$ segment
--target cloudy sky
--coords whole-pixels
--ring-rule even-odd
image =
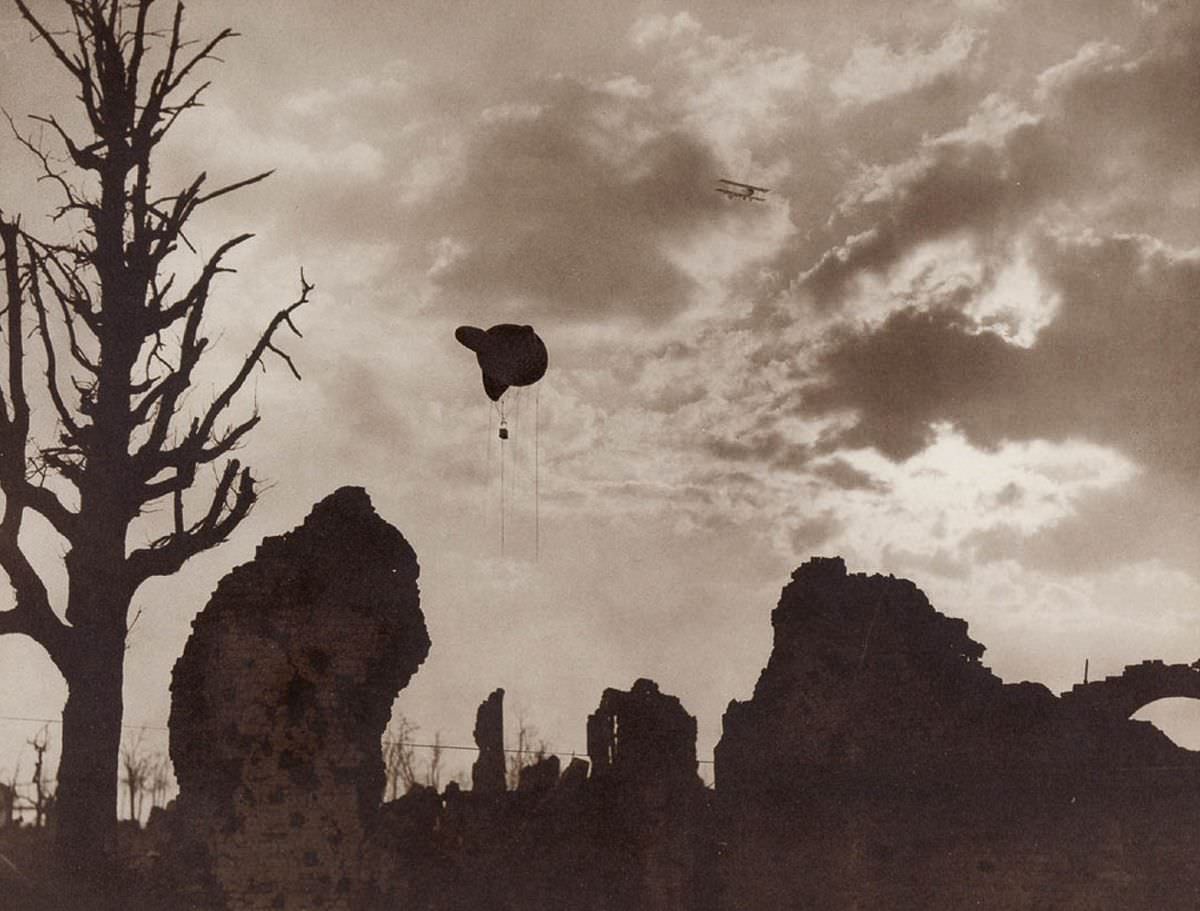
[[[318,289],[290,346],[304,381],[273,364],[252,393],[265,417],[243,455],[272,485],[232,542],[142,593],[127,664],[128,721],[164,725],[170,669],[215,581],[339,484],[361,484],[417,549],[432,655],[396,705],[428,735],[469,744],[475,706],[496,685],[556,750],[585,749],[584,722],[604,688],[651,676],[700,718],[700,755],[710,757],[726,702],[748,696],[770,649],[769,613],[792,568],[813,555],[843,554],[851,569],[911,577],[943,612],[966,618],[999,676],[1068,689],[1089,658],[1093,677],[1149,656],[1188,662],[1200,655],[1200,74],[1200,14],[1173,0],[831,0],[665,3],[263,0],[197,3],[187,16],[193,36],[236,27],[203,109],[180,123],[157,172],[164,188],[201,170],[226,181],[275,167],[273,178],[209,209],[194,233],[202,252],[242,229],[254,231],[212,312],[221,369],[296,289],[301,266]],[[502,453],[472,355],[453,341],[454,326],[533,323],[551,350],[546,380],[509,405],[511,436]],[[10,9],[0,7],[0,104],[14,115],[71,111],[67,86]],[[35,645],[0,640],[0,715],[53,718],[60,709],[64,685]],[[0,204],[47,233],[49,204],[13,140],[3,140]],[[712,191],[719,176],[771,187],[766,204],[738,203]],[[4,723],[0,769],[32,730]],[[499,549],[503,459],[505,548]]]

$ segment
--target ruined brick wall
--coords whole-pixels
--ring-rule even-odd
[[[229,574],[199,618],[173,681],[172,746],[188,828],[199,831],[215,883],[230,908],[352,908],[356,911],[571,908],[580,911],[737,911],[781,908],[1060,911],[1195,909],[1200,892],[1200,761],[1148,725],[1122,717],[1138,701],[1200,687],[1197,668],[1146,663],[1060,699],[1038,684],[1005,684],[980,662],[985,648],[968,636],[965,622],[941,615],[907,580],[848,573],[841,559],[816,560],[796,570],[773,615],[775,646],[750,701],[730,703],[717,756],[717,792],[706,791],[696,775],[696,722],[679,700],[642,678],[627,691],[607,688],[586,726],[591,767],[576,758],[563,773],[556,757],[526,769],[516,791],[503,790],[502,690],[485,699],[476,718],[476,791],[419,789],[380,808],[384,776],[378,745],[393,699],[429,648],[417,600],[415,559],[400,534],[374,515],[363,491],[345,490],[322,502],[299,530],[263,543],[256,560]]]
[[[722,911],[752,908],[809,908],[838,911],[910,909],[914,911],[1169,911],[1192,911],[1200,894],[1200,870],[1194,860],[1200,848],[1200,829],[1194,822],[1200,809],[1200,784],[1192,774],[1138,780],[1104,774],[1073,791],[1059,786],[1011,788],[1004,784],[941,794],[853,789],[768,804],[756,803],[731,824],[722,823]]]
[[[1200,699],[1200,661],[1189,664],[1168,664],[1160,660],[1145,660],[1139,663],[1127,665],[1121,673],[1086,683],[1078,683],[1062,696],[1063,703],[1073,711],[1083,715],[1124,720],[1149,703],[1164,698],[1189,698]]]
[[[184,829],[196,835],[215,890],[231,909],[284,909],[349,908],[361,881],[359,866],[365,828],[378,811],[386,778],[379,744],[395,698],[424,660],[430,645],[419,603],[417,557],[401,533],[378,516],[362,488],[342,488],[316,505],[302,525],[288,534],[263,540],[254,560],[228,573],[193,623],[193,633],[173,671],[170,750],[180,788],[179,807]]]
[[[1122,713],[1159,691],[1148,687],[1152,676],[1166,689],[1195,685],[1192,671],[1138,664],[1123,686],[1109,681],[1091,697],[1058,698],[1038,684],[1005,685],[980,663],[984,647],[968,638],[965,623],[939,614],[912,583],[890,577],[848,574],[841,559],[812,561],[796,570],[773,615],[774,649],[750,701],[730,704],[717,754],[717,823],[723,845],[719,863],[723,909],[785,907],[949,910],[969,907],[1002,911],[1190,908],[1200,893],[1200,869],[1189,859],[1200,845],[1200,761],[1145,723],[1129,721]],[[1095,701],[1124,708],[1096,712]]]
[[[678,697],[662,693],[655,682],[644,678],[636,680],[629,691],[606,688],[596,711],[587,719],[587,740],[594,792],[603,803],[614,843],[626,854],[638,907],[660,911],[690,911],[701,906],[705,899],[702,876],[710,851],[705,825],[704,790],[697,773],[696,740],[697,720],[685,710]]]
[[[1026,762],[1042,740],[1033,733],[1047,730],[1057,718],[1057,699],[1037,683],[1006,686],[980,662],[985,647],[968,637],[966,622],[938,613],[913,583],[892,577],[848,574],[841,558],[815,559],[796,570],[771,617],[776,633],[772,653],[749,702],[731,702],[723,720],[723,735],[715,753],[717,787],[790,788],[795,778],[832,772],[901,778],[955,774],[969,767],[979,773]],[[1001,728],[1010,736],[993,736]]]
[[[472,767],[472,790],[479,794],[496,794],[506,791],[506,769],[504,749],[503,716],[503,705],[504,689],[498,688],[490,694],[478,708],[473,735],[480,754]]]
[[[653,681],[642,679],[629,690],[605,689],[598,711],[589,718],[589,743],[605,751],[606,770],[588,776],[588,763],[575,757],[563,772],[558,756],[549,756],[522,770],[519,789],[507,792],[462,792],[450,788],[442,797],[424,788],[386,805],[368,852],[380,888],[369,907],[373,911],[415,907],[436,911],[490,908],[530,911],[553,907],[584,911],[712,911],[717,897],[714,881],[716,849],[706,792],[696,773],[696,722],[676,697],[661,693]],[[602,747],[596,739],[602,730],[608,737]]]
[[[615,778],[646,783],[667,779],[691,782],[697,775],[696,742],[697,727],[695,718],[685,711],[678,697],[663,695],[654,681],[643,678],[635,681],[630,691],[606,689],[596,712],[589,716],[587,723],[587,742],[593,773],[597,778]]]

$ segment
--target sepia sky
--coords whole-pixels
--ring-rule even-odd
[[[242,405],[265,416],[242,455],[270,485],[232,542],[139,593],[127,665],[127,722],[160,727],[167,720],[169,671],[216,580],[339,485],[359,484],[416,548],[432,654],[396,704],[429,737],[469,745],[476,705],[496,686],[557,751],[585,750],[584,722],[605,688],[652,676],[700,719],[700,756],[710,758],[727,700],[748,697],[771,648],[770,612],[792,569],[812,555],[843,554],[850,569],[911,577],[942,612],[966,618],[1000,677],[1066,687],[1148,657],[1187,662],[1200,657],[1200,24],[1194,4],[1169,0],[818,0],[670,5],[642,2],[210,0],[187,10],[193,37],[236,27],[202,108],[180,122],[156,172],[163,190],[205,169],[216,183],[275,167],[269,181],[211,205],[191,236],[202,253],[243,229],[257,233],[237,254],[210,318],[214,384],[275,310],[295,297],[300,267],[318,289],[288,344],[304,381],[274,361]],[[472,354],[453,340],[455,325],[534,324],[551,352],[546,379],[508,406],[504,554],[500,553],[500,443]],[[0,104],[24,126],[26,113],[72,114],[69,87],[7,5],[0,5]],[[55,718],[65,687],[35,645],[0,639],[0,715]],[[13,140],[0,140],[0,208],[50,235],[48,191]],[[772,188],[765,205],[736,202],[712,191],[719,176]],[[34,726],[0,722],[0,769],[11,768]],[[49,538],[30,540],[49,567],[60,545]]]

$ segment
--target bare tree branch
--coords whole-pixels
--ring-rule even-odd
[[[211,435],[215,423],[241,389],[254,367],[262,362],[263,355],[269,350],[280,353],[272,344],[272,340],[279,327],[286,324],[297,336],[301,335],[291,319],[293,313],[306,303],[315,286],[306,281],[302,270],[300,277],[301,292],[297,300],[285,308],[277,312],[264,331],[255,346],[247,356],[235,377],[216,398],[200,423],[200,431],[206,439]]]
[[[29,282],[30,299],[34,307],[38,323],[38,331],[43,343],[43,348],[47,362],[46,383],[51,400],[66,431],[68,438],[72,440],[81,440],[84,431],[76,421],[74,413],[67,407],[58,385],[57,358],[38,279],[42,267],[39,259],[31,244],[26,243],[27,253],[31,264]]]
[[[173,78],[169,77],[164,81],[164,95],[174,91],[183,82],[194,67],[204,60],[216,59],[212,53],[220,44],[231,38],[240,37],[239,33],[227,28],[221,31],[205,45],[203,49],[196,54],[180,68]]]
[[[82,61],[70,58],[62,47],[53,36],[33,14],[23,0],[14,0],[23,17],[34,29],[50,48],[53,54],[72,75],[78,80],[82,80],[86,70]]]
[[[130,576],[138,584],[153,576],[173,575],[190,557],[224,542],[232,531],[248,514],[257,499],[254,480],[248,469],[243,469],[238,460],[231,460],[225,467],[204,517],[193,525],[181,532],[177,530],[156,540],[146,547],[135,551],[128,558]]]
[[[19,537],[25,508],[35,505],[72,531],[71,520],[49,491],[29,485],[25,475],[30,413],[24,385],[24,360],[22,315],[24,296],[18,274],[20,225],[0,218],[0,241],[3,255],[7,301],[6,324],[8,356],[7,404],[0,422],[0,487],[5,493],[4,513],[0,519],[0,566],[8,575],[16,597],[15,607],[0,614],[0,632],[19,632],[35,638],[57,659],[66,649],[66,628],[53,613],[45,585],[20,548]]]
[[[38,115],[30,115],[30,119],[50,126],[59,136],[77,167],[86,170],[99,170],[102,164],[102,159],[96,154],[99,144],[95,143],[83,148],[77,145],[71,137],[54,117],[46,117]]]
[[[193,318],[197,327],[199,308],[193,308],[182,344],[183,356],[190,359],[189,365],[182,363],[177,371],[162,381],[163,389],[154,426],[148,439],[135,456],[145,478],[150,479],[167,469],[175,469],[177,479],[190,477],[197,466],[211,462],[230,451],[259,422],[256,414],[222,435],[216,433],[215,425],[241,389],[255,366],[260,364],[268,350],[283,358],[296,378],[300,378],[292,359],[272,342],[280,327],[285,325],[297,335],[301,335],[291,315],[308,300],[314,288],[301,273],[301,294],[292,304],[277,312],[233,378],[209,406],[202,418],[195,420],[181,442],[172,448],[162,448],[178,395],[189,381],[191,368],[202,352],[201,340],[192,340],[194,333]],[[176,482],[169,480],[153,484],[147,483],[142,493],[142,503],[174,491]],[[140,404],[136,412],[140,416],[143,410]],[[146,397],[154,396],[158,390],[153,390]]]

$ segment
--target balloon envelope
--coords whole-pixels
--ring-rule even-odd
[[[530,325],[498,324],[485,331],[471,326],[462,326],[456,329],[455,336],[460,343],[476,353],[486,393],[492,401],[497,401],[509,387],[531,385],[542,378],[548,366],[548,353],[546,347]]]

